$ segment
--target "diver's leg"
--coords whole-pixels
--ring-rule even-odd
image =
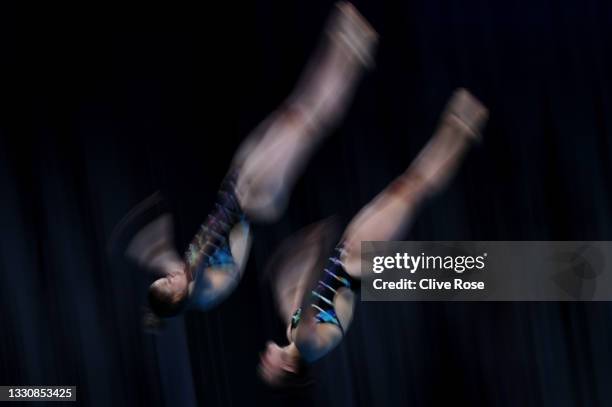
[[[247,139],[236,154],[231,170],[220,193],[220,200],[187,251],[186,260],[193,285],[193,303],[200,309],[208,309],[229,294],[235,287],[241,275],[248,252],[249,237],[248,220],[267,221],[276,219],[284,209],[289,192],[298,174],[318,142],[329,129],[337,124],[347,107],[359,78],[370,61],[377,36],[369,25],[349,3],[340,3],[332,14],[319,50],[311,60],[296,89],[279,110],[266,119]],[[246,249],[239,256],[231,245],[235,242]],[[234,240],[229,233],[236,232]]]
[[[336,126],[347,109],[355,89],[366,67],[370,65],[377,40],[377,34],[350,3],[338,3],[327,25],[321,42],[294,90],[282,106],[258,127],[242,145],[235,157],[234,166],[240,169],[237,185],[237,192],[241,205],[250,218],[258,220],[273,220],[279,217],[284,209],[290,190],[313,150],[330,129]]]
[[[354,276],[360,276],[361,241],[388,241],[402,236],[413,219],[415,211],[425,199],[439,192],[456,172],[469,147],[477,137],[487,118],[487,109],[464,88],[455,92],[442,116],[437,130],[406,171],[395,180],[355,216],[345,231],[343,240],[346,253],[343,259],[347,272]]]
[[[326,269],[321,280],[313,291],[317,297],[310,301],[314,308],[305,308],[301,321],[294,333],[295,343],[305,361],[311,362],[325,355],[340,342],[351,320],[356,293],[354,280],[360,276],[361,241],[383,241],[396,239],[402,235],[413,218],[417,208],[424,200],[442,189],[457,170],[469,146],[476,138],[487,117],[487,109],[464,89],[456,91],[442,116],[439,126],[433,136],[406,171],[394,181],[354,217],[343,235],[341,249],[337,261],[333,261],[331,266]],[[351,284],[338,284],[338,277]],[[321,309],[323,309],[324,322],[331,321],[335,323],[322,323]],[[330,270],[334,274],[329,278]]]

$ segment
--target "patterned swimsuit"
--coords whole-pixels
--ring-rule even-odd
[[[360,280],[354,278],[345,271],[344,266],[340,258],[344,251],[341,243],[334,250],[325,267],[316,287],[311,292],[311,300],[309,304],[316,311],[315,318],[316,323],[329,323],[338,326],[344,335],[344,329],[341,324],[335,310],[333,303],[337,291],[343,287],[350,289],[355,292],[359,292]],[[302,308],[298,308],[294,313],[291,320],[291,329],[295,329],[300,321],[302,313]]]
[[[186,252],[186,258],[190,279],[194,280],[204,270],[215,265],[235,265],[229,243],[229,233],[235,225],[241,222],[249,224],[235,194],[235,187],[237,175],[237,171],[231,171],[221,184],[213,211],[209,214],[207,219],[193,239]]]

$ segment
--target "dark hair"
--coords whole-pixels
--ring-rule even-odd
[[[181,293],[180,297],[167,291],[158,288],[154,285],[151,285],[148,292],[148,300],[151,311],[157,316],[163,318],[167,318],[176,316],[184,309],[187,302],[187,290]]]

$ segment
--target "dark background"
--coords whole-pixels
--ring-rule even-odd
[[[177,248],[182,251],[212,205],[216,189],[239,142],[287,96],[317,40],[332,1],[201,2],[198,6],[167,4],[163,7],[100,4],[78,9],[54,6],[0,12],[2,73],[0,80],[0,384],[78,385],[78,398],[84,405],[313,405],[353,405],[612,406],[612,307],[607,303],[365,303],[358,306],[356,319],[343,344],[313,368],[316,386],[299,391],[270,391],[255,377],[258,355],[267,339],[283,339],[284,325],[275,314],[268,284],[262,273],[267,257],[283,237],[313,221],[335,213],[346,221],[410,163],[432,132],[438,116],[454,87],[467,86],[492,110],[483,143],[472,151],[450,188],[421,210],[407,240],[612,240],[611,184],[612,170],[612,6],[609,0],[561,1],[412,0],[400,2],[360,1],[356,4],[382,36],[375,69],[365,77],[343,125],[322,146],[296,187],[286,217],[278,224],[258,227],[245,278],[231,298],[211,313],[193,313],[172,322],[161,336],[146,335],[140,326],[147,278],[133,266],[109,259],[104,250],[113,226],[133,204],[158,188],[167,193],[177,218]]]

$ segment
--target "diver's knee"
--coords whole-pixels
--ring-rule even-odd
[[[279,219],[287,205],[287,197],[279,190],[254,185],[240,195],[240,202],[241,206],[251,219],[261,222],[273,222]]]

